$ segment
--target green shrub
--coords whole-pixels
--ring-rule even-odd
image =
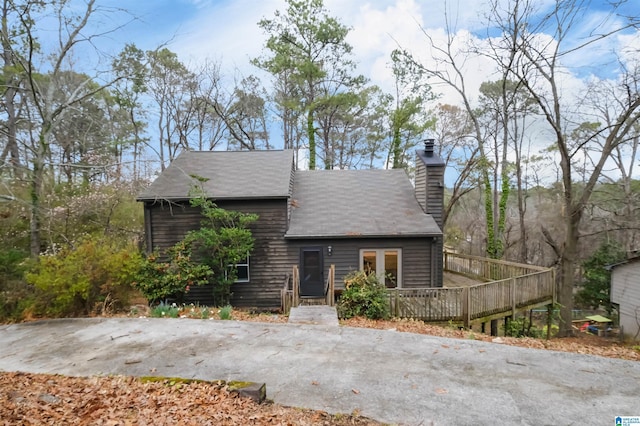
[[[82,315],[113,309],[119,309],[125,306],[132,291],[131,285],[141,266],[141,257],[133,243],[123,248],[106,238],[86,237],[73,246],[64,247],[54,254],[41,255],[25,275],[26,281],[36,288],[36,302],[35,311],[36,315],[59,316]]]
[[[345,278],[345,288],[338,302],[337,309],[340,317],[345,319],[357,316],[362,316],[372,319],[384,319],[389,317],[389,305],[386,287],[378,279],[375,274],[368,274],[362,271],[356,271],[348,274]]]
[[[504,336],[515,337],[531,337],[538,338],[543,337],[543,331],[536,327],[528,318],[524,317],[517,317],[517,318],[509,320],[506,325],[502,327],[504,332]]]
[[[0,248],[0,321],[21,321],[24,317],[23,312],[33,305],[33,288],[24,282],[23,276],[28,255],[23,251],[12,248],[4,249]]]
[[[190,201],[191,206],[201,209],[202,218],[200,229],[189,231],[185,237],[184,241],[194,252],[212,271],[209,281],[213,284],[213,298],[216,305],[221,306],[229,304],[231,297],[231,285],[236,281],[237,271],[234,265],[240,263],[253,250],[254,240],[249,226],[259,219],[257,215],[219,208],[212,200],[208,199],[201,187],[196,186],[190,191],[193,197]],[[204,177],[196,180],[207,181]]]
[[[575,295],[576,306],[585,308],[598,309],[603,306],[607,313],[611,317],[614,307],[610,299],[611,277],[610,269],[606,266],[618,263],[626,259],[626,252],[619,243],[608,241],[601,245],[593,255],[583,263],[584,276],[581,283],[582,287]]]
[[[23,261],[28,258],[28,254],[24,251],[12,248],[6,249],[0,248],[0,289],[4,288],[7,282],[13,279],[20,279],[24,272],[24,268]]]
[[[171,318],[177,318],[179,314],[180,310],[175,304],[171,305],[162,302],[151,309],[151,317],[164,318],[166,317]]]
[[[222,320],[231,320],[232,318],[232,307],[231,305],[227,305],[219,309],[219,318]]]
[[[151,305],[172,298],[180,299],[183,294],[189,291],[191,286],[206,284],[213,273],[210,267],[192,260],[192,253],[189,245],[183,240],[166,251],[167,260],[163,261],[157,252],[151,253],[144,259],[136,277],[135,287],[139,289],[148,300]]]

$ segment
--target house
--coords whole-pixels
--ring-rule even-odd
[[[631,258],[624,262],[611,266],[611,290],[610,295],[612,303],[618,304],[619,320],[621,330],[624,335],[625,339],[636,340],[640,340],[640,256],[636,256]]]
[[[442,226],[444,163],[434,151],[433,139],[416,152],[416,183],[414,188],[404,170],[329,170],[305,171],[295,170],[292,150],[183,152],[137,199],[144,203],[146,245],[148,250],[156,249],[163,250],[181,240],[188,231],[200,227],[200,211],[189,206],[188,198],[196,175],[208,179],[203,185],[205,193],[222,208],[258,214],[259,218],[251,227],[255,241],[254,249],[247,260],[239,279],[232,287],[232,303],[237,306],[267,309],[281,307],[281,290],[294,265],[299,266],[300,296],[321,296],[325,290],[326,275],[330,265],[335,265],[336,290],[343,288],[343,276],[354,270],[368,270],[383,274],[387,287],[418,288],[442,286],[443,237]],[[186,300],[211,304],[211,291],[205,287],[191,288]]]

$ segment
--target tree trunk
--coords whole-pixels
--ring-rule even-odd
[[[573,296],[575,277],[575,273],[579,235],[578,230],[582,215],[582,207],[575,207],[565,204],[565,234],[563,249],[559,264],[559,272],[557,282],[557,300],[560,305],[560,312],[559,337],[568,337],[574,334],[572,326]]]
[[[45,157],[47,149],[45,130],[43,130],[39,135],[37,143],[37,148],[34,154],[32,174],[31,178],[30,203],[30,253],[33,258],[37,258],[41,251],[41,199],[44,174],[44,165],[43,161]],[[44,125],[45,129],[49,127],[48,125]]]
[[[314,124],[313,109],[310,107],[307,113],[307,131],[309,150],[309,170],[316,170],[316,152],[315,133]]]

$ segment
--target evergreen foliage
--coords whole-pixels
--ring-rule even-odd
[[[378,279],[374,273],[367,273],[363,271],[353,271],[346,276],[344,280],[345,284],[345,289],[338,302],[337,309],[340,317],[346,319],[354,317],[361,316],[371,319],[385,319],[389,317],[389,305],[386,287]]]
[[[131,285],[141,265],[142,258],[134,245],[120,246],[107,238],[87,237],[74,244],[64,246],[54,253],[41,255],[25,274],[26,282],[35,288],[34,314],[60,317],[78,315],[87,315],[95,312],[121,308],[125,306],[132,292]]]
[[[610,288],[611,272],[606,266],[621,262],[626,259],[626,253],[620,245],[616,242],[604,242],[592,256],[583,263],[584,274],[583,275],[582,287],[575,297],[577,305],[587,308],[597,309],[603,307],[610,316],[614,308],[610,299]]]
[[[214,300],[217,306],[228,306],[231,295],[231,286],[237,278],[237,268],[234,266],[246,258],[253,249],[254,240],[249,225],[257,220],[259,216],[219,208],[212,200],[208,199],[200,187],[196,187],[191,193],[190,206],[200,209],[203,218],[199,229],[188,232],[182,240],[161,254],[154,252],[146,258],[137,279],[137,286],[152,304],[171,298],[178,300],[195,285],[213,284]],[[203,178],[193,177],[201,182]]]
[[[189,291],[191,286],[206,284],[213,273],[209,267],[193,260],[191,249],[184,239],[166,250],[163,258],[156,250],[146,257],[136,277],[135,287],[141,291],[151,305],[164,302],[170,298],[179,298],[185,293]]]

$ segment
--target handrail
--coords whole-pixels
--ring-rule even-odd
[[[394,315],[400,317],[410,317],[427,321],[451,321],[462,322],[467,327],[472,322],[484,322],[489,319],[513,315],[520,310],[555,302],[555,273],[553,269],[498,260],[445,252],[444,269],[490,281],[463,287],[400,289],[388,290],[389,302]]]

